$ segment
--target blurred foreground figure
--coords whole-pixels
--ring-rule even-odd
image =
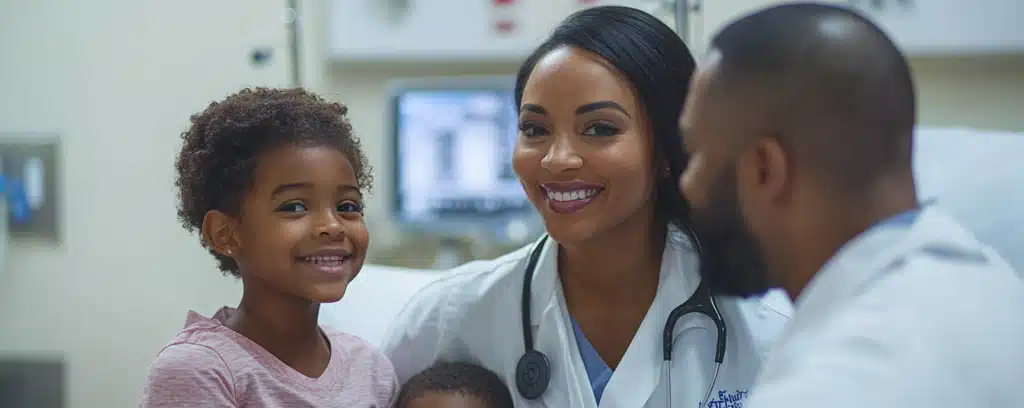
[[[795,302],[796,313],[772,351],[745,407],[944,407],[1023,406],[1017,390],[1024,378],[1024,283],[1001,257],[974,237],[937,205],[918,202],[912,165],[913,133],[916,119],[915,92],[907,62],[889,38],[869,21],[846,9],[819,4],[790,4],[768,8],[736,21],[718,33],[703,68],[696,73],[680,124],[686,150],[693,157],[679,184],[691,205],[695,231],[703,247],[702,273],[715,292],[750,297],[781,286]]]

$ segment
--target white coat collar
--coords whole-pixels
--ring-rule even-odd
[[[687,236],[674,226],[669,226],[661,264],[658,294],[663,292],[662,285],[672,285],[671,296],[675,299],[687,299],[695,290],[700,281],[697,259],[692,244]],[[555,296],[561,297],[562,289],[558,274],[558,243],[549,237],[544,244],[532,281],[531,306],[531,322],[534,327],[538,326],[547,308],[559,306]],[[541,238],[534,242],[530,247],[531,252],[540,242]],[[528,263],[529,253],[528,252],[523,267]],[[680,331],[685,327],[677,327],[676,332]],[[670,276],[673,282],[665,282]],[[671,310],[672,306],[666,312],[666,317]],[[672,302],[662,302],[668,304]]]
[[[935,205],[926,205],[911,226],[877,225],[860,234],[843,246],[836,253],[809,282],[795,302],[796,314],[794,322],[802,315],[824,316],[828,311],[861,291],[869,284],[892,270],[891,266],[902,261],[910,254],[921,251],[952,253],[962,256],[984,256],[982,246],[951,217]]]
[[[677,228],[670,228],[662,258],[657,294],[653,303],[605,390],[602,407],[643,407],[660,382],[664,323],[673,308],[693,294],[700,280],[696,255],[689,240]],[[536,334],[536,347],[547,355],[552,365],[551,383],[544,399],[547,406],[567,407],[566,401],[555,400],[555,394],[569,397],[571,401],[584,401],[593,399],[586,373],[575,342],[557,271],[558,244],[550,237],[544,245],[532,280],[531,307],[531,323]],[[714,326],[705,319],[683,319],[673,329],[673,338],[686,330],[697,327],[710,329]],[[581,396],[580,389],[589,394]]]
[[[565,302],[561,294],[561,286],[557,271],[558,244],[549,237],[545,242],[534,272],[530,297],[531,328],[535,336],[535,348],[546,356],[550,365],[550,378],[548,387],[541,398],[545,407],[582,408],[588,406],[578,404],[579,401],[586,401],[588,397],[593,399],[592,392],[589,396],[583,391],[590,391],[585,372],[578,357],[578,351],[573,340],[572,329],[568,320]],[[524,269],[529,260],[529,253],[523,265]],[[530,249],[536,248],[537,242]]]
[[[658,287],[655,299],[615,372],[605,389],[601,406],[613,408],[629,408],[645,406],[661,382],[663,354],[664,328],[672,310],[693,295],[700,281],[698,266],[698,258],[688,238],[677,229],[670,227],[662,259]],[[680,319],[674,327],[672,334],[673,339],[685,331],[696,328],[714,331],[713,325],[707,318],[694,317]]]
[[[534,327],[538,326],[548,308],[557,306],[557,302],[553,301],[556,294],[560,289],[560,282],[558,278],[558,244],[554,239],[547,237],[535,269],[532,280],[531,307],[531,320]],[[534,248],[541,242],[538,240],[530,249]]]

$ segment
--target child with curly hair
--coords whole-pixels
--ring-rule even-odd
[[[370,168],[346,117],[347,108],[300,89],[247,89],[212,104],[191,119],[191,126],[182,136],[184,144],[176,163],[179,202],[178,215],[186,229],[201,234],[201,243],[214,256],[223,272],[241,279],[244,291],[237,307],[224,307],[210,318],[190,311],[183,330],[159,353],[150,368],[141,403],[142,408],[390,407],[398,386],[393,366],[375,347],[354,336],[321,328],[317,321],[320,303],[339,301],[363,264],[370,239],[363,218],[363,192],[371,188]]]

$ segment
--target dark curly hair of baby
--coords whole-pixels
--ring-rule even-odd
[[[208,211],[216,210],[232,215],[239,215],[243,198],[251,187],[253,174],[260,156],[270,150],[290,145],[303,147],[330,146],[339,149],[350,161],[357,178],[358,186],[367,193],[372,185],[371,169],[361,149],[360,142],[352,133],[352,127],[346,116],[347,106],[328,101],[306,90],[255,88],[240,91],[219,102],[213,102],[203,111],[192,116],[190,128],[182,134],[183,146],[175,165],[177,173],[175,183],[178,190],[178,217],[187,231],[201,233],[203,220]],[[213,254],[224,273],[239,277],[238,266],[232,258],[215,253],[203,239],[202,244]]]
[[[459,362],[437,362],[423,371],[411,377],[404,385],[400,391],[395,404],[395,408],[406,408],[413,400],[429,393],[445,393],[456,394],[479,399],[487,408],[513,408],[514,404],[510,390],[497,374],[485,368],[474,364]]]

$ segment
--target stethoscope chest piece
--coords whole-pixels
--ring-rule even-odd
[[[550,379],[550,363],[544,354],[536,350],[531,349],[521,356],[517,364],[516,371],[516,385],[521,395],[525,398],[531,400],[537,399],[544,393],[548,386]]]

